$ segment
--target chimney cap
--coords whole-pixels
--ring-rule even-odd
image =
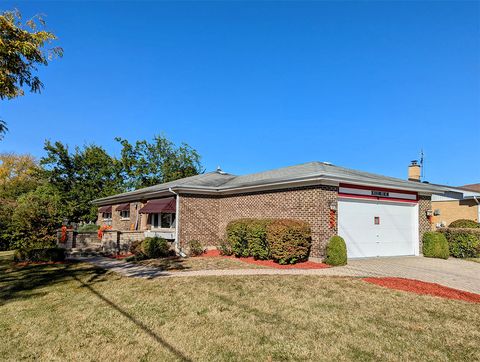
[[[412,160],[411,162],[411,166],[420,166],[418,164],[418,160]]]

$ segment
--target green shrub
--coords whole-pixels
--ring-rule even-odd
[[[327,245],[326,252],[326,256],[325,263],[334,266],[341,266],[347,264],[347,251],[346,244],[343,238],[339,236],[333,236],[329,241]]]
[[[205,248],[203,246],[200,241],[196,240],[191,240],[189,243],[190,254],[194,256],[198,256],[204,253],[205,252]]]
[[[271,258],[275,261],[281,264],[292,264],[297,262],[306,260],[308,257],[311,245],[311,231],[309,225],[305,222],[293,220],[274,220],[269,223],[267,227],[267,239],[270,250]]]
[[[446,229],[442,229],[440,230],[445,236],[448,242],[450,253],[450,255],[457,258],[480,257],[480,230],[476,229],[461,229],[450,228]]]
[[[480,224],[472,220],[464,219],[458,219],[460,220],[456,220],[451,223],[450,222],[449,228],[480,228]]]
[[[14,261],[19,262],[53,262],[64,261],[66,256],[65,249],[56,247],[52,247],[50,248],[22,249],[16,250],[14,254]]]
[[[233,254],[237,257],[246,257],[250,256],[250,254],[247,236],[247,225],[253,220],[249,219],[241,219],[230,222],[227,226],[227,240],[232,247]]]
[[[97,232],[99,228],[99,226],[95,224],[86,224],[79,226],[77,230],[79,232]]]
[[[233,255],[233,249],[232,245],[228,239],[220,239],[217,245],[217,249],[218,249],[221,255],[229,256]]]
[[[450,254],[449,247],[446,237],[442,233],[438,232],[425,232],[422,239],[423,243],[423,255],[426,257],[448,259]]]
[[[170,246],[167,240],[160,237],[148,237],[143,240],[141,245],[141,249],[143,254],[148,258],[154,258],[165,257],[170,255]]]
[[[252,220],[246,224],[246,237],[249,251],[249,255],[254,257],[255,259],[266,260],[270,258],[270,250],[267,239],[267,226],[272,221],[266,220]]]

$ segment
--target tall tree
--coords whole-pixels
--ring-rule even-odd
[[[158,135],[153,138],[153,142],[149,142],[145,140],[137,141],[133,146],[128,140],[117,137],[116,139],[122,146],[120,163],[121,161],[126,187],[129,189],[136,189],[171,181],[185,177],[192,176],[204,172],[200,160],[200,156],[197,151],[184,142],[179,147],[162,135]]]
[[[60,192],[62,213],[69,221],[77,222],[82,221],[95,221],[97,214],[96,208],[90,203],[94,199],[107,196],[124,191],[123,181],[121,175],[121,170],[119,162],[108,154],[103,148],[95,145],[87,145],[82,148],[76,147],[74,152],[69,152],[68,147],[60,142],[53,143],[46,141],[44,148],[48,154],[39,161],[44,168],[44,174],[49,183]]]
[[[12,99],[24,95],[24,88],[35,93],[39,93],[44,85],[35,73],[38,69],[38,65],[48,65],[49,61],[56,57],[61,57],[63,54],[63,49],[59,47],[46,47],[58,38],[52,32],[45,30],[45,22],[43,18],[37,15],[26,21],[24,25],[19,10],[14,11],[6,11],[0,14],[0,99]],[[4,121],[0,121],[0,139],[6,131],[7,127]]]

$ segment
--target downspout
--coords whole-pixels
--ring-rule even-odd
[[[478,196],[473,196],[473,197],[477,204],[477,222],[479,222],[480,224],[480,202],[477,197]]]
[[[180,198],[179,194],[174,191],[173,191],[171,187],[170,186],[167,190],[176,196],[176,207],[175,228],[175,237],[174,244],[175,252],[181,256],[184,257],[187,255],[181,251],[180,247],[178,234],[179,226],[179,220],[180,212],[179,214],[180,204]]]

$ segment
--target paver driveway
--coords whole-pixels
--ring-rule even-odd
[[[480,263],[470,262],[452,258],[446,260],[411,256],[409,257],[395,257],[356,259],[349,261],[347,266],[322,269],[244,269],[222,270],[203,270],[174,272],[162,271],[158,269],[105,258],[81,258],[81,260],[92,263],[100,267],[114,271],[129,277],[154,278],[171,277],[206,276],[237,275],[290,275],[294,274],[303,275],[336,276],[377,277],[387,276],[392,277],[401,277],[436,283],[453,288],[480,294]]]

